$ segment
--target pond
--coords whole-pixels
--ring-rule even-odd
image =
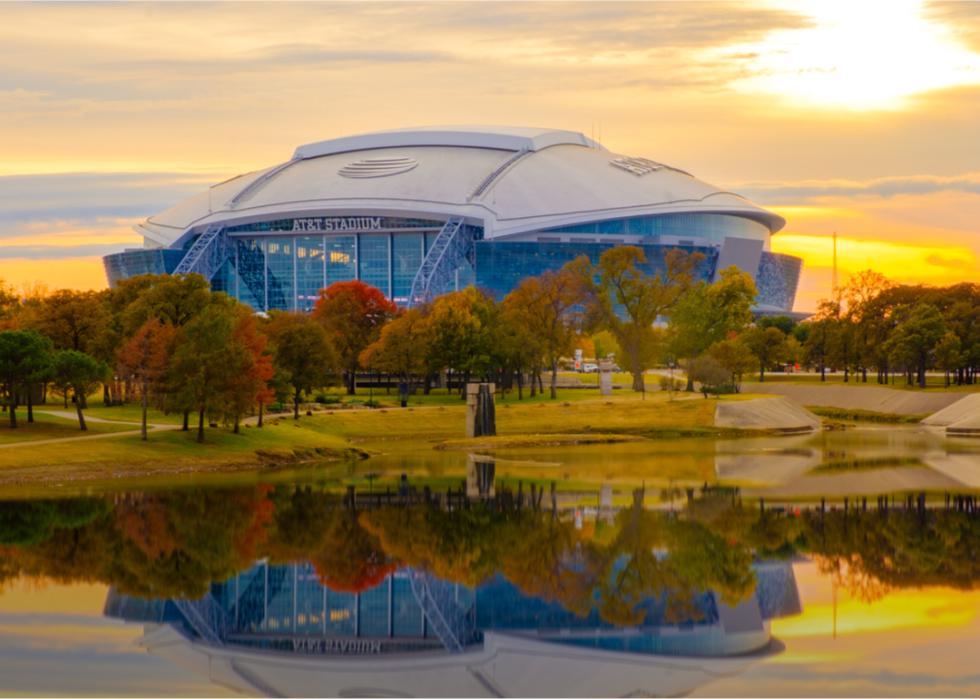
[[[803,695],[980,695],[980,522],[976,441],[951,441],[917,428],[879,428],[778,439],[714,442],[701,440],[516,450],[473,457],[449,452],[423,469],[408,469],[403,457],[370,459],[340,472],[279,473],[228,486],[162,486],[0,502],[0,691],[13,694],[434,696]]]

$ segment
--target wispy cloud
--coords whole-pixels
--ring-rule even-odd
[[[925,175],[876,178],[862,181],[848,180],[807,180],[779,183],[746,183],[738,186],[736,191],[761,203],[776,204],[804,203],[828,197],[844,197],[867,196],[889,197],[912,194],[931,194],[941,192],[961,192],[980,195],[980,173],[967,173],[956,176],[945,176]]]

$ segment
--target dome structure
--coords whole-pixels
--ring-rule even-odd
[[[337,280],[358,278],[377,286],[400,304],[418,303],[444,291],[475,283],[501,296],[526,275],[541,273],[583,253],[595,259],[610,245],[632,244],[643,247],[654,270],[670,248],[679,247],[705,253],[702,277],[709,279],[731,263],[753,274],[762,289],[759,304],[763,310],[791,309],[801,261],[769,252],[769,237],[785,225],[783,219],[736,194],[716,188],[675,167],[650,159],[613,153],[578,132],[538,128],[469,126],[416,128],[348,136],[299,146],[287,162],[227,180],[142,222],[135,228],[144,238],[145,249],[108,256],[105,261],[110,283],[141,272],[203,272],[213,285],[260,309],[308,309],[321,287]]]

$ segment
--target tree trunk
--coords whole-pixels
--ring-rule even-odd
[[[645,392],[645,386],[643,374],[642,370],[638,371],[634,370],[632,373],[632,389],[636,392]]]
[[[299,420],[299,409],[300,395],[300,391],[297,387],[294,392],[294,420]]]
[[[557,379],[558,367],[557,360],[552,362],[551,369],[550,399],[557,399]]]
[[[33,402],[32,387],[29,383],[26,390],[27,406],[27,419],[28,423],[34,423],[33,410]]]
[[[205,410],[202,406],[199,410],[199,419],[198,426],[197,443],[204,443],[205,439],[204,434],[204,422]]]
[[[8,394],[10,395],[9,412],[9,424],[10,428],[18,428],[16,417],[16,402],[13,391]]]
[[[87,427],[85,421],[83,413],[83,405],[76,392],[76,410],[80,428],[81,431],[87,431]]]
[[[347,376],[347,395],[356,395],[356,368],[348,369]]]
[[[183,413],[183,418],[181,431],[189,431],[189,411],[185,410]]]
[[[264,403],[259,401],[258,410],[258,416],[257,425],[259,428],[263,427],[264,409]]]
[[[764,374],[765,376],[764,364],[760,363],[760,378],[759,376],[760,383],[764,382]]]
[[[240,434],[240,415],[236,414],[234,419],[233,434]]]
[[[148,398],[147,381],[143,380],[142,391],[141,406],[142,410],[141,427],[141,441],[148,441],[147,417],[148,407]]]
[[[821,382],[825,382],[826,380],[826,368],[822,361],[820,364],[820,377]]]
[[[518,399],[521,400],[523,399],[523,372],[519,370],[517,374]]]
[[[63,404],[65,409],[67,410],[68,406],[68,399],[67,390],[64,391],[63,398],[64,402]]]
[[[109,406],[112,404],[110,388],[108,382],[103,383],[103,403],[105,406]]]

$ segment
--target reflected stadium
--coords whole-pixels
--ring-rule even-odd
[[[679,617],[669,611],[676,601],[668,590],[637,601],[640,621],[627,626],[610,623],[596,610],[575,613],[560,603],[525,593],[499,573],[475,588],[437,578],[427,571],[403,567],[363,591],[334,590],[324,585],[311,562],[274,565],[265,560],[221,583],[213,583],[204,598],[146,599],[110,590],[104,609],[107,616],[144,625],[143,645],[152,653],[168,658],[214,681],[243,693],[275,696],[628,696],[683,695],[721,675],[738,672],[767,653],[780,650],[771,645],[770,619],[801,614],[802,608],[791,561],[766,561],[754,563],[755,593],[733,607],[710,590],[695,595]]]
[[[642,247],[650,274],[664,268],[666,252],[676,248],[705,255],[695,272],[699,279],[712,281],[721,269],[734,265],[752,275],[758,288],[757,313],[778,313],[792,310],[802,264],[801,258],[770,252],[770,236],[782,228],[785,220],[731,192],[722,191],[677,168],[645,158],[615,154],[578,132],[512,127],[429,127],[355,135],[300,146],[286,163],[229,179],[136,225],[145,246],[104,257],[109,284],[143,273],[199,273],[209,279],[213,290],[225,292],[258,310],[310,310],[323,287],[355,278],[376,287],[401,306],[412,306],[445,292],[476,284],[499,299],[526,277],[557,268],[582,254],[595,261],[610,247],[627,244]]]

